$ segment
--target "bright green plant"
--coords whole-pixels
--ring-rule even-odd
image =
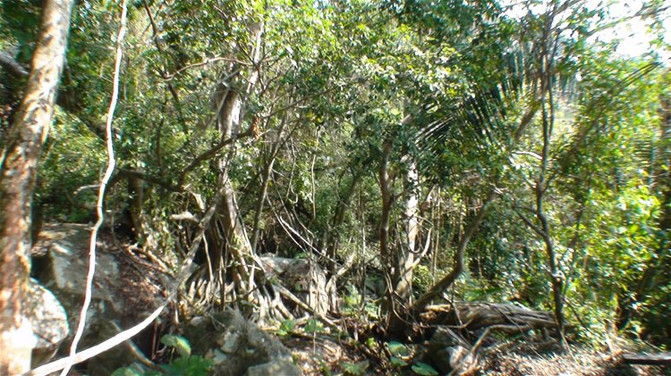
[[[412,370],[418,375],[425,376],[436,376],[439,374],[434,368],[427,364],[426,363],[418,362],[418,363],[412,366]]]
[[[304,331],[309,334],[313,334],[322,333],[325,331],[324,324],[319,321],[316,319],[312,318],[307,321],[307,322],[304,328]]]
[[[277,335],[282,336],[287,336],[294,332],[295,330],[295,321],[291,319],[287,319],[282,321],[279,328],[276,332]]]
[[[136,364],[127,367],[121,368],[112,373],[112,376],[204,376],[209,375],[213,364],[212,360],[203,358],[202,356],[191,354],[191,348],[187,339],[183,337],[174,335],[166,335],[161,338],[161,343],[172,349],[180,355],[165,365],[159,365],[160,370],[154,370],[148,369],[144,366]]]
[[[354,363],[350,362],[346,362],[342,365],[345,375],[357,376],[364,375],[369,366],[369,362],[366,360]]]
[[[404,344],[394,341],[392,341],[386,344],[389,353],[391,354],[390,361],[392,365],[399,368],[407,365],[405,358],[410,357],[410,352],[408,348]]]

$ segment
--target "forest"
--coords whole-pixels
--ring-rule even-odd
[[[663,1],[505,0],[1,0],[0,13],[0,375],[136,375],[668,375],[671,370],[671,130],[671,5]]]

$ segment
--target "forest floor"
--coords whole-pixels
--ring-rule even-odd
[[[569,351],[562,351],[555,341],[534,342],[524,341],[507,341],[484,349],[480,352],[478,367],[470,373],[463,375],[499,376],[671,376],[671,369],[654,366],[630,365],[622,363],[622,353],[629,351],[622,348],[600,351],[572,344]],[[303,337],[284,338],[283,343],[293,352],[295,362],[302,368],[305,375],[417,375],[409,366],[398,368],[391,367],[388,360],[383,355],[376,360],[371,352],[363,353],[360,348],[341,343],[323,334],[313,338]]]
[[[528,337],[517,339],[498,337],[479,350],[477,367],[469,375],[498,376],[671,376],[671,369],[651,366],[633,366],[622,363],[622,354],[629,352],[639,353],[642,349],[625,340],[615,339],[601,346],[602,351],[573,343],[568,351],[563,351],[555,341],[542,340],[538,337]],[[408,365],[395,367],[391,362],[385,343],[360,335],[357,341],[348,334],[338,336],[327,331],[310,334],[298,328],[293,332],[278,336],[282,343],[291,351],[295,364],[300,367],[306,376],[317,375],[418,375],[412,369],[412,365],[422,358],[422,354],[425,350],[426,344],[408,345],[408,355],[404,360]],[[134,255],[136,249],[110,236],[104,236],[103,241],[107,246],[102,249],[112,250],[121,268],[121,278],[124,282],[118,291],[114,291],[116,297],[125,301],[129,311],[141,312],[148,306],[153,306],[153,299],[162,295],[156,269],[144,255]],[[360,318],[349,317],[340,319],[351,328],[366,328],[371,323],[361,322]],[[269,332],[278,334],[277,328],[266,328]],[[89,239],[83,238],[83,244]],[[85,249],[85,244],[78,248]]]
[[[671,375],[671,370],[653,366],[628,365],[622,362],[622,354],[627,351],[620,349],[600,351],[576,345],[572,345],[568,351],[562,351],[555,342],[535,343],[520,342],[491,347],[483,351],[483,364],[480,375],[499,376],[505,375],[516,376],[530,375],[539,376],[635,376]]]

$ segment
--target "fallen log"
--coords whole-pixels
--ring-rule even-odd
[[[421,316],[422,322],[432,325],[447,325],[457,329],[465,329],[471,331],[494,326],[503,331],[510,332],[517,332],[541,328],[551,328],[557,326],[551,312],[533,310],[523,306],[511,303],[465,302],[456,302],[452,304],[429,306]]]
[[[444,374],[455,375],[470,374],[478,367],[478,351],[492,331],[511,333],[520,333],[535,329],[556,327],[554,318],[551,312],[533,310],[524,306],[512,303],[464,302],[454,302],[450,304],[427,306],[424,313],[420,315],[420,321],[428,327],[437,328],[429,341],[426,356],[427,361],[433,365]],[[477,334],[475,342],[471,343],[464,335],[470,337]]]
[[[653,354],[625,354],[622,356],[623,362],[627,364],[646,365],[650,365],[671,366],[671,352],[665,352],[667,353]]]

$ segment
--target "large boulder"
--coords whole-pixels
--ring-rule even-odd
[[[30,279],[28,286],[28,293],[25,305],[23,305],[24,314],[30,320],[36,344],[32,352],[32,363],[33,367],[45,363],[53,357],[68,334],[69,332],[69,327],[67,314],[64,308],[55,296],[48,290],[34,279]]]
[[[213,374],[217,376],[238,376],[242,375],[253,376],[271,375],[276,376],[298,376],[302,374],[299,368],[293,364],[291,353],[278,339],[262,330],[254,323],[244,319],[240,312],[235,310],[228,310],[205,317],[198,317],[193,319],[185,331],[185,335],[192,345],[193,352],[197,354],[203,354],[207,357],[213,359],[215,364]]]
[[[83,349],[98,344],[119,332],[121,328],[132,326],[143,319],[161,303],[164,293],[153,271],[142,267],[121,249],[123,245],[113,242],[110,234],[103,232],[98,240],[92,300],[86,315],[86,327],[79,348]],[[88,271],[90,232],[90,226],[81,224],[48,224],[43,227],[38,240],[33,249],[33,269],[37,279],[54,294],[66,311],[70,328],[77,328],[84,298],[86,278]],[[127,346],[119,346],[114,349],[98,356],[94,362],[87,363],[87,373],[92,376],[108,375],[134,358]],[[68,348],[71,342],[73,333],[69,334],[62,347]]]

